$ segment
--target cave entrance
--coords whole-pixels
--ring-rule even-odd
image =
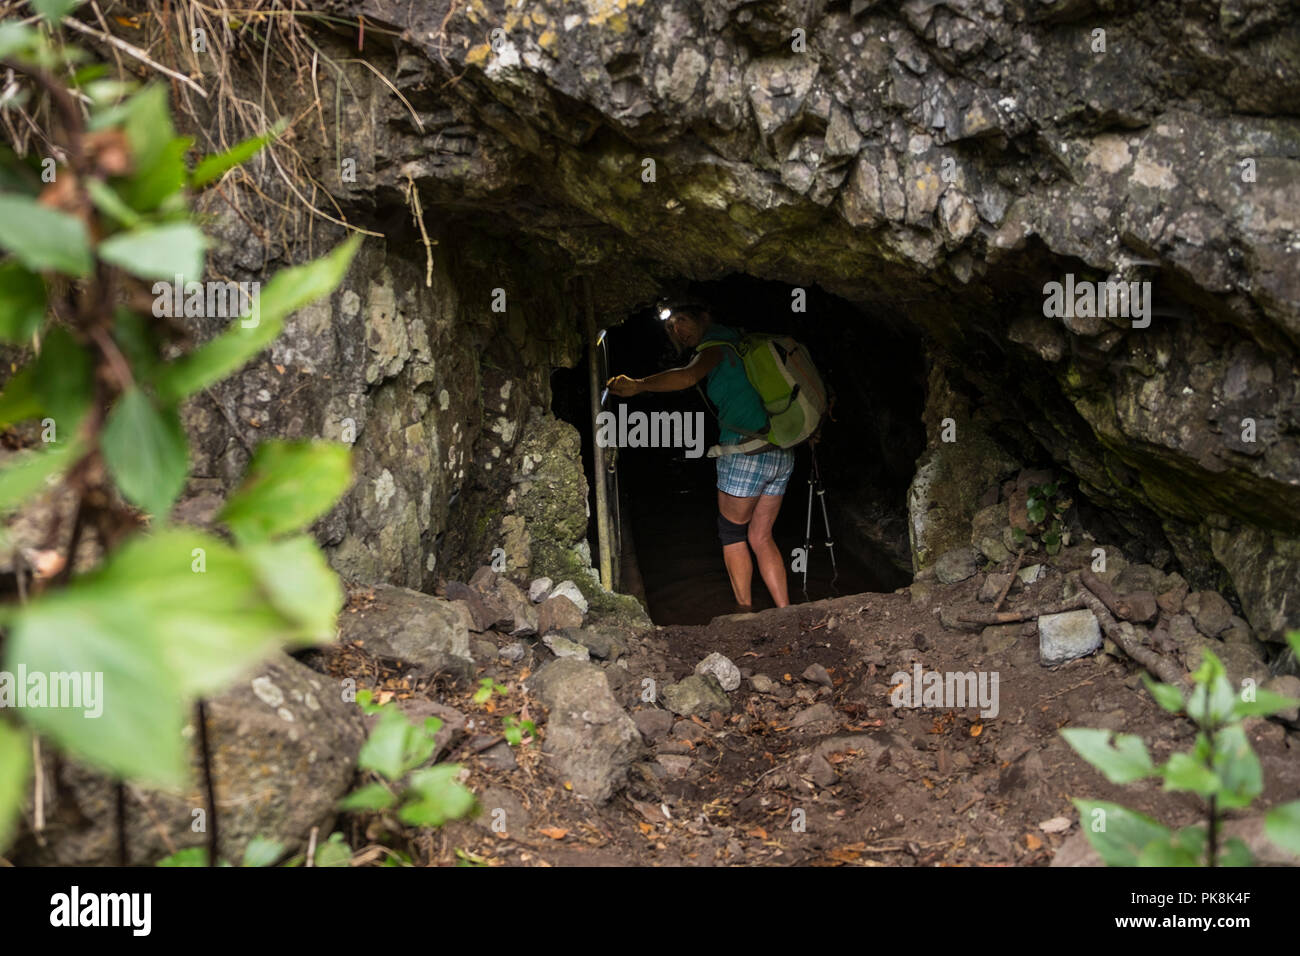
[[[819,502],[814,500],[806,598],[802,574],[790,571],[794,550],[804,545],[809,505],[810,448],[796,450],[796,466],[773,532],[787,564],[791,602],[871,591],[891,591],[911,582],[905,493],[926,440],[922,421],[925,363],[920,339],[904,325],[876,316],[817,287],[803,288],[804,312],[793,312],[794,286],[734,274],[721,280],[675,285],[673,292],[701,299],[712,307],[715,322],[752,331],[790,334],[805,344],[835,397],[834,420],[826,421],[817,450],[838,571],[833,574]],[[622,448],[616,449],[616,479],[611,478],[611,509],[622,530],[618,588],[642,598],[656,624],[698,624],[735,609],[716,531],[716,461],[705,457],[688,458],[684,448]],[[666,336],[650,302],[607,332],[601,358],[612,373],[643,377],[687,362]],[[589,482],[594,482],[588,375],[585,360],[578,368],[555,373],[555,412],[581,429]],[[603,409],[617,414],[620,402],[630,411],[704,413],[704,449],[717,442],[719,429],[712,410],[695,389],[619,399],[609,394]],[[773,605],[755,568],[753,595],[756,611]],[[596,553],[594,493],[588,539]]]

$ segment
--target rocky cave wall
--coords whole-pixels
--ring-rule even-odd
[[[327,434],[356,393],[363,396],[362,481],[321,533],[354,577],[428,584],[430,543],[446,527],[470,541],[487,510],[510,493],[488,479],[485,419],[503,386],[473,361],[504,329],[486,309],[489,289],[506,284],[525,333],[510,358],[507,422],[547,408],[543,367],[575,359],[577,308],[558,277],[573,267],[594,273],[597,311],[605,322],[648,300],[672,277],[707,279],[733,272],[822,288],[922,333],[935,368],[926,419],[960,418],[958,443],[929,440],[910,499],[915,563],[922,568],[967,531],[975,503],[941,491],[1001,477],[993,472],[1045,453],[1151,557],[1176,561],[1194,582],[1231,586],[1255,629],[1270,634],[1300,622],[1300,605],[1287,597],[1300,575],[1300,275],[1295,267],[1300,228],[1300,27],[1292,5],[999,0],[701,3],[337,0],[312,6],[374,25],[364,55],[400,92],[350,62],[340,121],[320,143],[304,132],[295,143],[353,221],[403,220],[412,182],[431,223],[459,222],[455,240],[437,226],[435,290],[422,289],[423,249],[407,227],[402,249],[367,250],[333,304],[298,317],[276,354],[309,354],[332,340],[340,376],[304,386],[292,401]],[[1150,328],[1134,329],[1127,318],[1045,318],[1042,287],[1067,275],[1152,281],[1157,309]],[[457,480],[437,464],[452,448],[483,463],[471,520],[447,519]],[[254,410],[261,391],[289,395],[287,378],[265,368],[245,374],[228,400]],[[483,229],[502,238],[463,276],[456,259]],[[341,26],[329,52],[355,58],[356,32]],[[338,156],[356,159],[356,183],[340,181]],[[207,452],[215,475],[231,443]],[[1242,442],[1242,418],[1256,422],[1257,441]]]

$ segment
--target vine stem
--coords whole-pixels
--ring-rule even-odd
[[[211,751],[207,723],[207,718],[205,701],[201,698],[196,701],[196,719],[198,723],[206,802],[208,806],[208,867],[218,866],[219,831],[218,812],[215,796],[214,776],[212,770]]]

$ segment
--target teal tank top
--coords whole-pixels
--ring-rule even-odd
[[[716,408],[720,422],[755,432],[763,432],[767,427],[768,419],[760,398],[745,374],[743,363],[734,350],[725,346],[720,346],[723,350],[723,358],[707,376],[707,395]],[[714,323],[704,331],[704,341],[719,340],[738,343],[740,335],[732,328]],[[721,429],[720,442],[725,444],[738,442],[745,437],[724,425]]]

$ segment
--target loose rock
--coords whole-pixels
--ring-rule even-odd
[[[730,659],[718,652],[709,655],[696,666],[695,674],[711,674],[716,678],[724,691],[730,692],[739,688],[741,679],[739,669]]]
[[[1042,616],[1037,619],[1039,633],[1040,661],[1047,666],[1057,664],[1093,653],[1102,646],[1102,639],[1099,625],[1091,610],[1084,609]]]

